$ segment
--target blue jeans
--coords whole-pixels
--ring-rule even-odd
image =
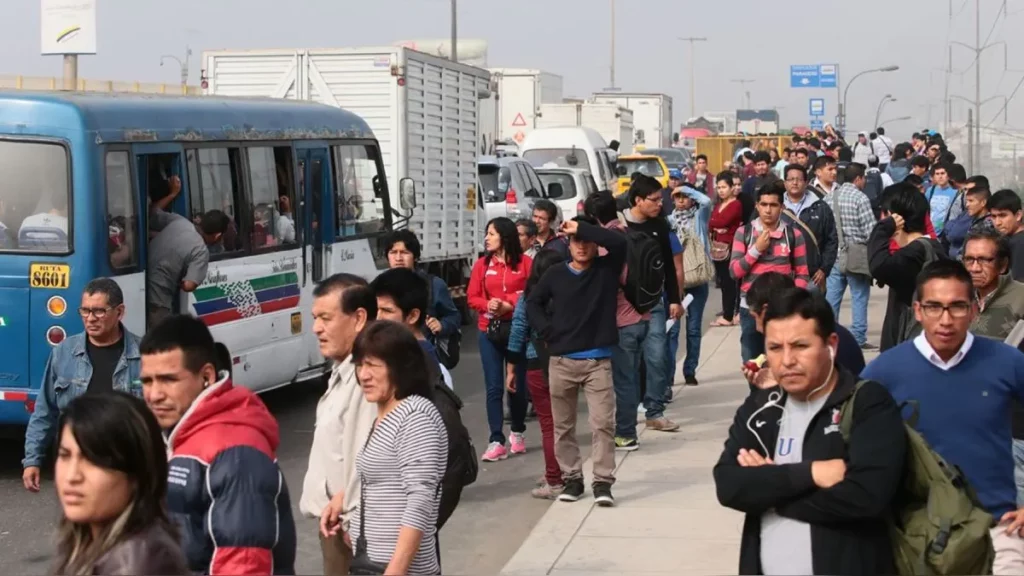
[[[664,415],[666,395],[671,393],[671,376],[666,373],[666,356],[668,352],[668,343],[665,325],[667,317],[665,304],[659,303],[650,313],[649,327],[647,335],[643,343],[643,351],[646,367],[647,386],[644,401],[647,419],[657,419]]]
[[[841,305],[847,285],[849,285],[853,300],[851,332],[860,346],[867,341],[866,333],[867,329],[867,310],[871,286],[871,277],[853,274],[845,275],[840,273],[837,265],[832,270],[827,279],[827,300],[832,307],[837,324]]]
[[[619,343],[612,348],[612,369],[613,383],[616,401],[615,424],[615,437],[636,439],[637,407],[640,401],[640,383],[638,379],[640,372],[640,364],[649,325],[647,321],[642,321],[636,324],[619,328]]]
[[[693,296],[693,300],[687,308],[685,317],[686,325],[686,354],[683,366],[684,376],[695,376],[700,358],[703,314],[710,292],[709,285],[705,284],[686,289],[683,293]],[[673,348],[672,360],[674,373],[675,347]]]
[[[764,336],[756,330],[756,322],[749,309],[741,307],[739,313],[741,332],[740,338],[741,346],[741,361],[744,363],[755,358],[764,353]]]
[[[483,332],[479,332],[479,348],[485,384],[487,417],[490,430],[489,442],[505,443],[506,439],[503,426],[503,400],[505,392],[505,363],[507,359],[507,350],[500,350]],[[526,363],[520,363],[516,368],[517,393],[510,393],[511,431],[520,433],[525,432],[525,420],[527,405]]]

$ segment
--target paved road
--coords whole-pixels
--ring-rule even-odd
[[[446,526],[441,539],[445,574],[496,574],[519,548],[551,503],[529,498],[529,491],[543,471],[539,429],[533,420],[527,423],[528,454],[498,463],[482,465],[478,481],[464,492],[460,506]],[[19,439],[0,440],[0,554],[0,572],[14,574],[38,574],[48,571],[53,542],[54,528],[59,517],[59,509],[50,476],[45,477],[44,490],[39,494],[28,493],[20,486],[22,445]],[[278,419],[281,432],[279,458],[296,505],[307,465],[316,403],[323,390],[319,385],[292,387],[267,393],[262,397]],[[453,371],[454,385],[466,404],[462,416],[478,450],[486,446],[488,433],[476,332],[471,328],[465,333],[460,365]],[[296,569],[299,574],[316,574],[322,570],[315,521],[300,518],[297,507],[294,511],[299,530],[299,548]],[[712,291],[704,317],[704,327],[720,309],[719,291]],[[580,419],[580,436],[583,453],[588,454],[590,440],[585,418]]]

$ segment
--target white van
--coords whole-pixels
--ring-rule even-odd
[[[526,136],[520,146],[520,156],[537,168],[553,163],[560,167],[586,170],[592,174],[597,184],[601,189],[616,190],[617,177],[613,168],[617,154],[607,144],[597,131],[586,127],[556,127],[552,128],[535,129]]]

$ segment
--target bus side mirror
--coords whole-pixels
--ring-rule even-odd
[[[416,192],[415,183],[411,178],[405,177],[400,180],[399,185],[400,206],[404,210],[408,211],[416,207]]]

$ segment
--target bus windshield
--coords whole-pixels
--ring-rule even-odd
[[[0,139],[0,174],[4,175],[0,183],[0,251],[33,253],[42,252],[67,253],[71,247],[69,237],[69,196],[68,161],[66,149],[60,144]]]

